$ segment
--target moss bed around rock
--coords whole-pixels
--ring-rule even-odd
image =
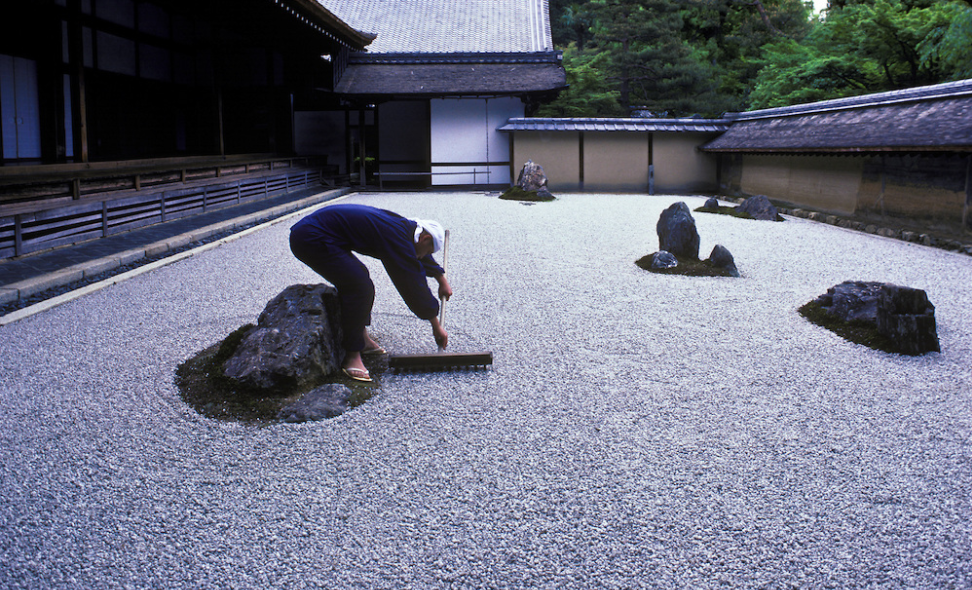
[[[815,301],[811,301],[798,309],[799,313],[810,322],[826,329],[851,342],[865,346],[872,349],[890,353],[899,353],[893,341],[878,332],[877,326],[870,322],[862,321],[847,322],[833,316],[826,311],[821,304]]]
[[[676,256],[679,265],[673,268],[657,269],[651,267],[654,253],[645,256],[639,259],[635,262],[639,267],[650,272],[658,274],[703,277],[732,277],[730,271],[724,268],[717,267],[707,260],[702,260],[687,258]]]
[[[238,390],[225,378],[220,367],[231,356],[246,334],[254,325],[248,324],[237,329],[220,342],[200,352],[177,366],[175,381],[184,402],[202,415],[213,419],[263,425],[279,422],[278,415],[281,409],[293,403],[310,390],[325,384],[336,383],[346,385],[352,392],[349,402],[349,408],[361,405],[375,394],[375,383],[363,383],[352,380],[339,373],[331,376],[318,383],[276,395],[270,395]],[[366,366],[373,377],[387,370],[387,357],[365,357]]]
[[[735,206],[720,206],[717,208],[712,208],[703,206],[695,209],[694,211],[697,212],[725,215],[745,219],[755,219],[752,215],[743,211],[739,211]],[[779,222],[786,221],[781,215],[777,214],[775,221]]]
[[[534,191],[526,191],[517,186],[513,186],[502,193],[499,197],[502,200],[531,201],[529,202],[547,202],[555,200],[554,196],[547,197],[543,197]]]

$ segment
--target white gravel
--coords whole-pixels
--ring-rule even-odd
[[[635,195],[562,195],[556,202],[526,205],[482,193],[356,195],[349,200],[440,220],[451,229],[450,274],[455,291],[446,320],[454,351],[492,350],[496,360],[490,371],[383,375],[372,400],[332,421],[256,428],[204,419],[182,403],[173,381],[176,365],[258,315],[267,301],[288,285],[319,280],[289,254],[287,222],[0,328],[0,588],[49,588],[891,588],[972,587],[972,258],[798,219],[773,224],[695,213],[705,257],[718,242],[733,252],[742,279],[658,276],[635,267],[634,260],[659,248],[654,226],[662,209],[681,199],[694,211],[703,198]],[[803,321],[796,309],[845,279],[885,281],[925,289],[935,305],[942,353],[914,358],[875,352]],[[402,352],[434,351],[429,325],[411,317],[378,264],[370,261],[378,291],[373,333],[386,348]]]

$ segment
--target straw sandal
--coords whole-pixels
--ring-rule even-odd
[[[363,382],[373,382],[368,371],[363,369],[353,368],[342,368],[342,372],[348,377],[353,380]]]

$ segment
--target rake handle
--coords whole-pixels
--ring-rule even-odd
[[[449,237],[450,233],[447,228],[444,235],[443,252],[443,266],[444,275],[447,271],[448,263],[448,253]],[[445,306],[446,300],[444,296],[440,296],[440,306],[439,323],[444,329]]]

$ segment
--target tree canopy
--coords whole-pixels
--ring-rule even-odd
[[[806,0],[592,0],[585,2],[550,0],[554,44],[563,50],[569,86],[555,102],[538,110],[538,116],[626,116],[632,109],[645,110],[657,116],[718,116],[725,112],[777,106],[904,88],[972,77],[972,0],[830,0],[828,11],[815,16]]]

